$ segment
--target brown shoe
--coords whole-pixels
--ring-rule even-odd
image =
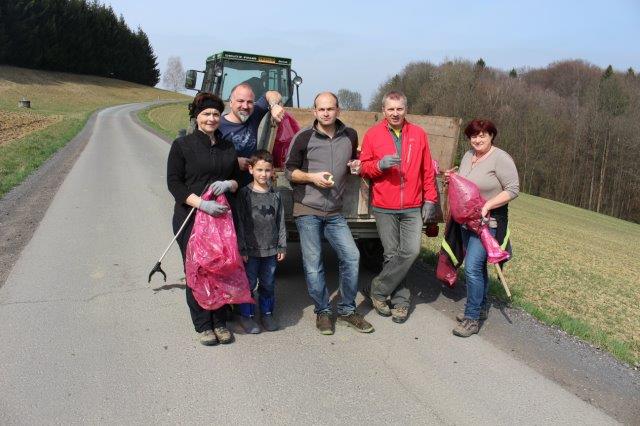
[[[409,306],[403,305],[402,306],[398,306],[391,309],[392,321],[396,323],[405,323],[409,315]]]
[[[214,333],[213,330],[205,330],[205,331],[198,333],[199,337],[199,341],[202,345],[209,346],[213,346],[218,344],[219,343],[218,339]]]
[[[380,301],[376,299],[373,297],[370,298],[372,305],[378,314],[384,317],[388,317],[391,316],[391,311],[388,305],[386,300],[384,301]]]
[[[349,326],[355,329],[360,332],[365,333],[370,333],[374,331],[374,327],[370,323],[365,320],[363,316],[355,312],[353,312],[347,315],[338,315],[337,322],[343,325]]]
[[[460,337],[468,337],[479,332],[479,320],[473,320],[468,318],[464,318],[463,321],[458,324],[453,330],[453,334]]]
[[[220,327],[215,327],[213,331],[218,340],[221,344],[228,344],[233,342],[234,338],[234,337],[230,330],[228,329],[224,326],[218,326]]]
[[[334,328],[330,313],[318,313],[316,320],[316,326],[320,333],[324,335],[330,335],[334,334]]]
[[[484,307],[480,309],[479,320],[481,321],[486,321],[488,317],[489,307]],[[456,321],[461,322],[463,321],[464,317],[464,312],[456,315]]]

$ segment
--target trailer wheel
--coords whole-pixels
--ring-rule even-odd
[[[380,239],[362,239],[356,241],[360,252],[360,257],[361,263],[364,267],[372,272],[378,273],[382,270],[383,262],[384,261],[383,254],[384,250]]]

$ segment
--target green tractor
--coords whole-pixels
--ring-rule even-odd
[[[226,102],[229,98],[232,88],[238,84],[245,82],[251,86],[257,99],[269,90],[278,91],[282,96],[284,106],[293,107],[293,94],[295,90],[297,107],[299,107],[299,97],[298,88],[302,82],[302,78],[291,68],[291,59],[262,55],[224,51],[207,57],[205,71],[188,70],[186,74],[185,88],[194,90],[197,80],[197,72],[204,73],[200,92],[214,93]]]

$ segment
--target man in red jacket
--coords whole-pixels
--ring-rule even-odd
[[[392,316],[393,322],[402,323],[408,319],[410,303],[410,290],[406,287],[405,277],[420,252],[422,225],[435,219],[437,196],[436,184],[427,135],[422,128],[407,121],[407,100],[405,95],[394,90],[383,97],[384,120],[370,128],[364,136],[361,155],[361,176],[371,179],[373,213],[384,250],[384,269],[371,282],[370,298],[373,306],[381,316]]]

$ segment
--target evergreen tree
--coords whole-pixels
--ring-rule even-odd
[[[30,68],[88,74],[117,78],[149,85],[156,85],[159,78],[156,57],[145,33],[140,28],[135,32],[130,29],[122,16],[117,17],[110,6],[101,5],[97,0],[19,0],[8,1],[2,0],[0,4],[0,63]]]

